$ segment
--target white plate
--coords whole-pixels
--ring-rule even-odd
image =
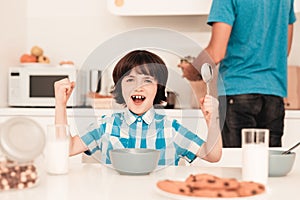
[[[46,63],[42,63],[35,62],[31,63],[20,63],[20,66],[27,67],[53,67],[54,65]]]
[[[235,197],[227,198],[223,197],[218,198],[208,197],[198,197],[182,195],[175,194],[167,192],[163,190],[162,190],[156,186],[156,191],[161,195],[168,198],[168,199],[185,200],[264,200],[268,199],[267,196],[268,191],[267,188],[265,193],[264,193],[252,196],[242,197]]]

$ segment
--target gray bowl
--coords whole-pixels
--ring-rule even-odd
[[[144,149],[133,148],[129,149],[115,149],[110,151],[110,156],[112,164],[112,165],[116,171],[117,171],[122,175],[146,175],[150,173],[157,167],[160,153],[158,150],[150,149]]]
[[[269,177],[275,177],[286,176],[291,170],[293,166],[295,160],[296,154],[295,152],[291,152],[290,154],[282,154],[283,151],[279,150],[269,150]]]

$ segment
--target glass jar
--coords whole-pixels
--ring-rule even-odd
[[[34,186],[37,182],[38,178],[38,170],[36,165],[34,161],[43,151],[45,144],[45,134],[42,128],[35,122],[28,118],[22,117],[15,117],[17,118],[12,118],[1,124],[0,133],[0,191],[6,190],[17,189],[21,189],[28,188]]]
[[[22,163],[18,163],[13,161],[7,160],[0,162],[0,191],[2,190],[21,189],[28,188],[33,186],[37,183],[38,177],[38,172],[37,167],[32,163],[34,162]]]

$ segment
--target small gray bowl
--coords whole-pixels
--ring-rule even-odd
[[[117,172],[122,175],[147,175],[150,173],[157,167],[160,153],[158,150],[153,149],[131,148],[129,149],[114,149],[110,151],[110,156],[112,164],[112,165]]]
[[[269,150],[269,177],[275,177],[286,176],[291,170],[293,166],[295,160],[296,154],[295,152],[292,152],[288,154],[282,154],[283,151],[279,150]]]

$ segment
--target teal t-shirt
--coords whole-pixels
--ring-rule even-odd
[[[294,11],[294,0],[213,0],[211,10],[208,19],[208,24],[212,25],[215,22],[222,22],[231,25],[232,29],[225,57],[220,63],[219,74],[219,88],[224,88],[226,90],[219,89],[219,95],[254,94],[252,93],[274,95],[284,97],[287,95],[287,62],[288,30],[288,25],[294,23],[296,19]]]

